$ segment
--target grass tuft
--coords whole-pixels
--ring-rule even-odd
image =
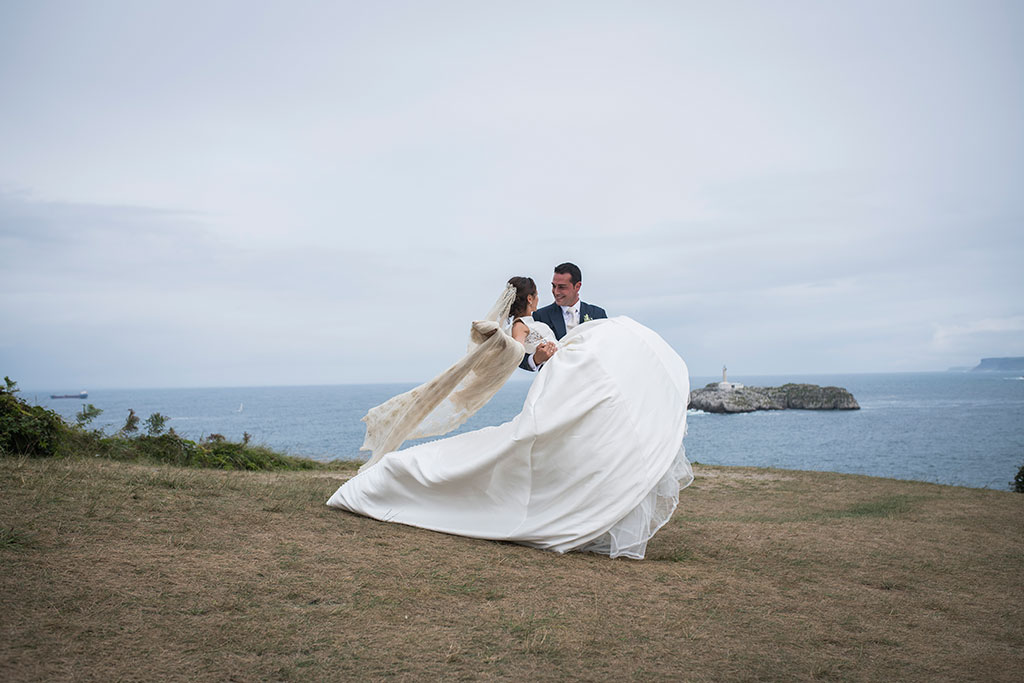
[[[22,550],[31,548],[34,544],[34,539],[32,535],[11,527],[0,527],[0,549],[7,550]]]
[[[891,518],[908,513],[911,509],[911,497],[904,495],[896,495],[853,505],[844,510],[840,516],[853,517],[866,517]]]
[[[667,562],[691,562],[696,559],[692,551],[685,548],[676,548],[663,551],[656,550],[648,554],[647,559],[652,561]]]

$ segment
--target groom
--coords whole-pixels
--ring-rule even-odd
[[[555,267],[552,279],[552,292],[555,302],[533,312],[533,319],[546,324],[552,329],[559,340],[581,323],[595,319],[608,318],[603,308],[580,301],[579,294],[582,282],[581,271],[577,265],[566,262]],[[536,371],[544,362],[537,363],[534,355],[527,354],[520,366],[524,370]],[[542,353],[541,357],[545,359],[551,355]]]

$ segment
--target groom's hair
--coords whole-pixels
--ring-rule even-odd
[[[580,268],[573,263],[568,262],[557,265],[554,269],[554,273],[561,274],[569,274],[571,277],[571,281],[574,285],[581,282],[582,278]]]

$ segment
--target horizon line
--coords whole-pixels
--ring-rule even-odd
[[[84,390],[88,393],[92,391],[127,390],[178,390],[201,389],[254,389],[277,388],[333,387],[344,386],[390,386],[401,385],[418,386],[428,380],[398,380],[375,382],[341,382],[319,383],[207,385],[166,385],[102,386],[94,389],[62,390],[50,388],[19,388],[17,393],[40,393],[64,391],[73,394]],[[993,374],[992,372],[974,373],[970,370],[947,369],[937,370],[885,371],[857,372],[826,372],[746,373],[730,376],[739,379],[746,377],[777,377],[792,376],[807,377],[830,376],[881,375],[946,374]],[[529,377],[512,377],[506,383],[527,383],[533,380]],[[691,374],[690,378],[717,378],[721,373],[713,374]]]

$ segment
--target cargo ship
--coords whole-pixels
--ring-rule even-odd
[[[54,394],[50,396],[52,400],[53,399],[85,399],[88,397],[88,393],[83,390],[78,394],[74,394],[58,395]]]

